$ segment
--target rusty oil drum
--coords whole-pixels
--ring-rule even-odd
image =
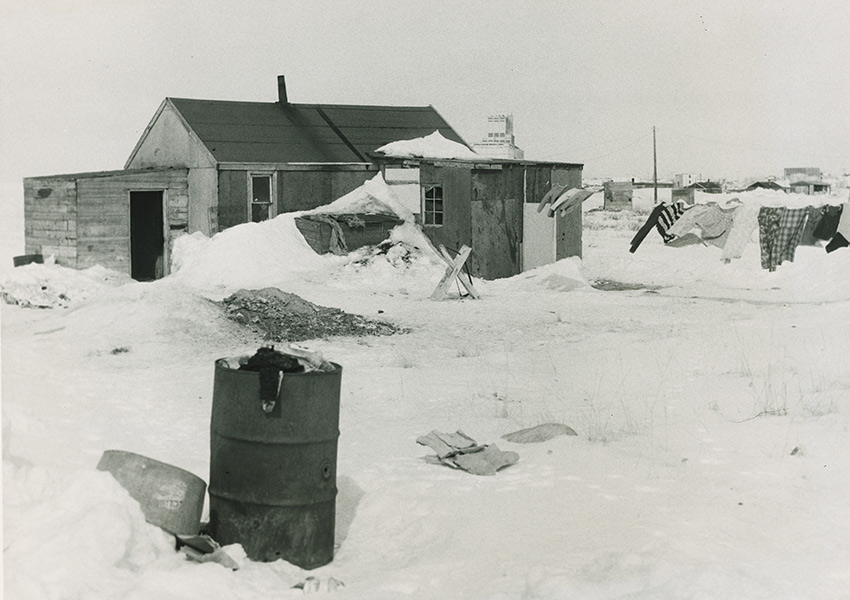
[[[283,374],[277,401],[270,413],[264,412],[260,398],[259,372],[229,368],[226,358],[215,362],[211,431],[211,449],[209,486],[210,534],[221,545],[240,543],[250,559],[266,562],[282,559],[308,570],[332,562],[334,545],[337,453],[340,394],[342,366],[332,363],[334,370]]]

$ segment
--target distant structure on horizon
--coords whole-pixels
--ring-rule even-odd
[[[513,130],[513,114],[498,114],[488,116],[488,130],[485,138],[480,142],[473,145],[473,150],[481,155],[492,158],[513,159],[524,159],[524,152],[516,146]]]
[[[679,174],[675,174],[673,178],[673,187],[677,189],[685,188],[697,182],[697,176],[691,173],[681,173]]]
[[[822,173],[820,168],[816,167],[799,167],[795,168],[784,168],[784,175],[785,179],[814,179],[818,180],[822,179]]]

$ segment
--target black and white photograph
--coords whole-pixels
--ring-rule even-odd
[[[846,0],[358,0],[30,0],[0,3],[0,407],[2,411],[2,597],[11,600],[259,600],[316,597],[347,600],[848,600],[850,592],[850,6]]]

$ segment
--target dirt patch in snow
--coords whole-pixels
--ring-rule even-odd
[[[272,287],[259,290],[240,290],[220,302],[228,317],[271,341],[282,342],[294,342],[338,336],[375,336],[409,332],[408,328],[402,328],[388,322],[369,319],[361,315],[351,314],[335,308],[316,305],[296,295]]]

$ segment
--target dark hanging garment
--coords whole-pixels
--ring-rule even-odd
[[[830,240],[835,236],[842,213],[843,205],[834,206],[828,205],[821,208],[822,215],[821,219],[813,233],[814,237],[821,240]]]
[[[775,271],[778,264],[779,251],[778,246],[778,240],[780,228],[780,222],[785,209],[784,207],[768,207],[762,206],[759,211],[758,217],[759,235],[759,240],[761,255],[761,267],[770,271]]]
[[[805,246],[815,246],[819,245],[820,241],[814,234],[815,231],[822,219],[823,215],[821,208],[810,206],[807,209],[807,217],[799,244]]]
[[[656,224],[656,228],[664,241],[666,243],[674,239],[676,236],[668,234],[667,230],[679,219],[686,209],[684,202],[677,201],[671,205],[666,205],[662,204],[663,209],[659,215]]]
[[[831,241],[826,245],[826,252],[830,253],[838,249],[843,248],[850,246],[850,242],[840,233],[836,233],[833,237]]]
[[[630,253],[634,253],[658,221],[659,216],[666,206],[661,204],[654,208],[644,223],[635,235],[631,241]]]
[[[634,253],[654,226],[666,244],[676,237],[668,234],[667,231],[684,212],[687,208],[684,202],[678,201],[672,205],[664,204],[660,204],[654,208],[643,225],[633,238],[631,242],[630,252]]]

